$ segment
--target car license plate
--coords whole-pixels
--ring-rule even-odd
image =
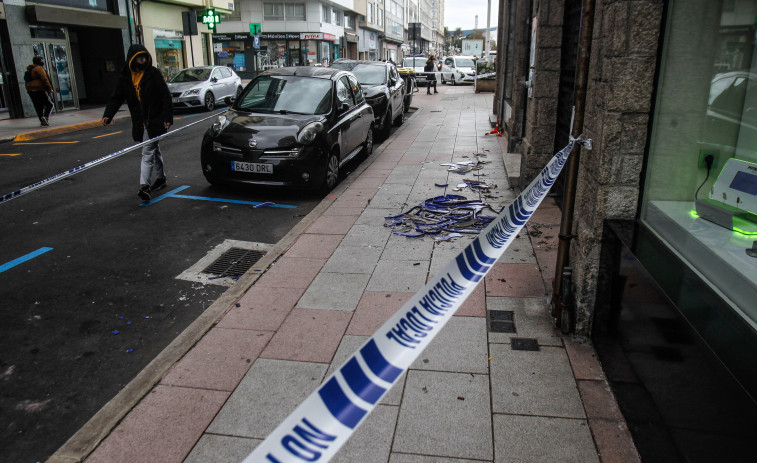
[[[174,99],[173,97],[173,103],[178,103],[180,99],[179,97],[175,97]]]
[[[231,161],[231,167],[233,171],[246,172],[255,173],[272,174],[273,172],[273,164],[257,163],[239,162],[235,161]]]

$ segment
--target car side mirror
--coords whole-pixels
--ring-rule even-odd
[[[351,107],[348,103],[342,103],[339,107],[339,111],[338,111],[340,115],[345,113],[349,111]]]
[[[218,79],[214,77],[209,80],[214,83],[218,81]]]
[[[232,96],[228,96],[224,98],[224,102],[228,105],[231,105],[236,99],[237,98]]]

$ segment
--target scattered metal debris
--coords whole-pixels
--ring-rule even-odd
[[[385,217],[385,226],[395,229],[394,234],[415,238],[427,235],[436,235],[433,239],[444,240],[452,238],[451,234],[477,234],[487,226],[496,217],[482,214],[481,210],[488,209],[494,213],[499,214],[487,203],[480,200],[473,200],[457,195],[445,195],[435,197],[424,201],[418,205],[399,215]]]

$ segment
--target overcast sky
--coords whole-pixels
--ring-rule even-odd
[[[458,27],[464,30],[473,29],[475,26],[475,16],[478,15],[478,28],[482,29],[486,28],[487,22],[487,0],[445,0],[444,24],[450,31],[454,31]],[[498,0],[491,0],[491,28],[497,28]]]

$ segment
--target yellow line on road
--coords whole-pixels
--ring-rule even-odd
[[[17,156],[21,154],[22,153],[0,153],[0,156]]]
[[[105,137],[121,133],[124,131],[118,131],[111,133],[102,135],[91,137],[94,139]]]
[[[37,145],[56,144],[74,144],[80,142],[78,141],[60,141],[56,142],[14,142],[13,145]]]

